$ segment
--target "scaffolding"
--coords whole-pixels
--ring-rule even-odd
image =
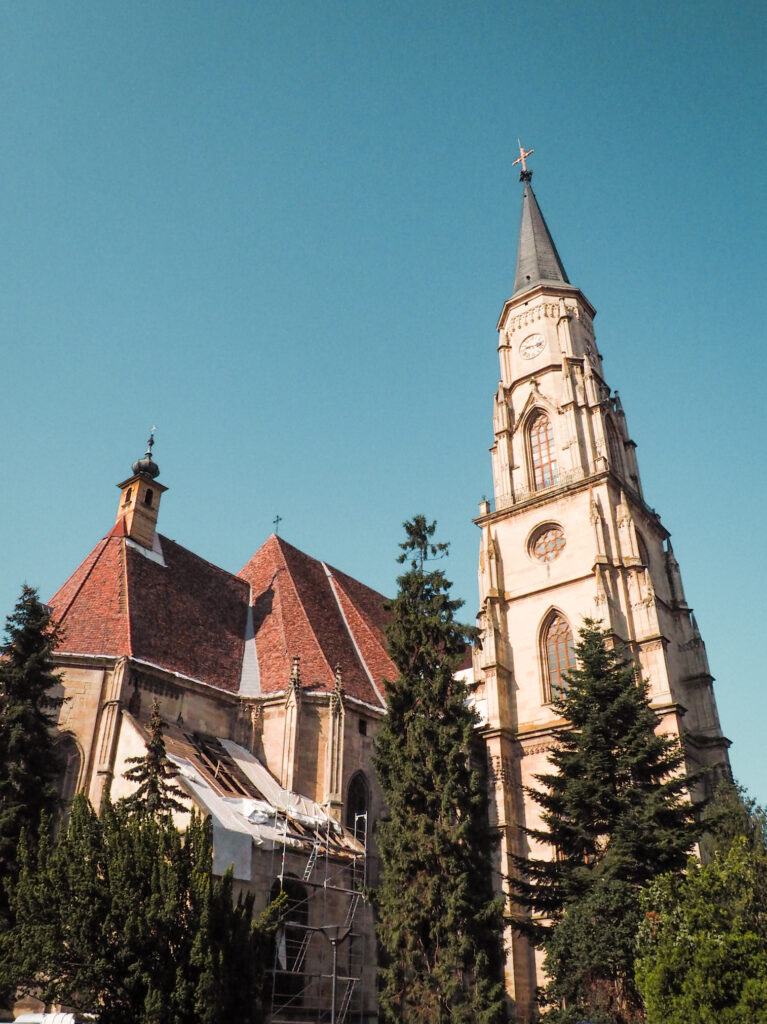
[[[366,922],[360,921],[367,880],[367,811],[355,815],[353,829],[344,829],[329,816],[309,826],[288,812],[275,811],[273,821],[282,842],[273,846],[272,898],[283,892],[288,902],[285,917],[276,935],[269,981],[271,1024],[357,1024],[365,1019],[363,975],[366,964]]]

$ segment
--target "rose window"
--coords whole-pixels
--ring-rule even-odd
[[[554,560],[560,554],[566,543],[563,530],[557,526],[549,526],[538,534],[532,545],[532,554],[541,562],[548,563]]]

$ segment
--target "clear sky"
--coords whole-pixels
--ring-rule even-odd
[[[764,3],[684,2],[385,2],[8,0],[0,6],[0,374],[4,467],[0,516],[0,604],[5,615],[26,579],[48,598],[115,521],[118,491],[154,423],[164,485],[160,530],[215,563],[236,572],[267,537],[278,512],[285,539],[387,593],[393,593],[401,521],[420,511],[437,520],[453,551],[448,567],[470,620],[476,611],[477,501],[490,492],[491,397],[498,381],[495,322],[512,286],[521,189],[511,165],[519,137],[534,154],[534,187],[570,278],[592,301],[608,383],[621,392],[648,499],[668,527],[708,651],[735,773],[764,802],[766,683],[761,648],[767,574],[765,436],[766,43]]]

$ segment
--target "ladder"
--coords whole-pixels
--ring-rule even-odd
[[[351,897],[348,908],[344,924],[345,927],[350,927],[354,919],[359,902],[361,898],[361,893],[357,892],[354,892]]]
[[[308,929],[304,934],[294,962],[291,968],[292,973],[300,973],[304,964],[313,933]]]
[[[356,979],[348,979],[346,987],[336,1017],[337,1024],[344,1024],[351,1003],[352,997],[356,984]]]
[[[303,878],[304,881],[308,881],[314,868],[320,848],[320,841],[317,837],[314,842],[304,871]]]

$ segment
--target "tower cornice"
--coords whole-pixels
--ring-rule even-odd
[[[583,305],[592,320],[596,315],[596,310],[578,287],[567,284],[542,282],[525,291],[511,296],[504,304],[497,325],[497,330],[502,331],[507,325],[508,317],[513,310],[519,307],[525,308],[534,300],[539,298],[550,297],[554,299],[567,298],[574,298]]]
[[[518,500],[479,515],[472,521],[480,528],[486,525],[493,524],[534,507],[548,504],[554,499],[589,488],[606,481],[623,490],[632,505],[653,521],[661,539],[665,540],[670,534],[663,525],[659,513],[648,505],[634,489],[629,487],[610,468],[594,473],[578,475],[557,485],[543,489],[529,492]]]

